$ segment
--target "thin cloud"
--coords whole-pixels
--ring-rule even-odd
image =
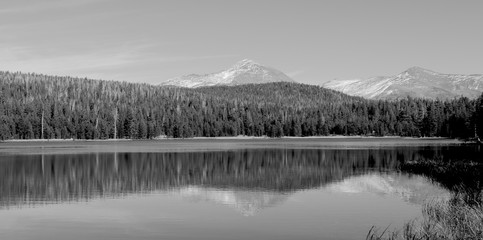
[[[153,53],[153,49],[157,46],[149,43],[126,43],[116,46],[112,46],[109,48],[90,48],[71,51],[70,45],[62,46],[58,49],[52,48],[43,48],[24,46],[14,46],[0,48],[0,62],[1,70],[42,73],[47,74],[77,76],[81,77],[86,76],[95,78],[110,79],[115,79],[120,76],[128,69],[136,69],[159,65],[160,67],[163,63],[182,62],[238,57],[235,55],[230,54],[224,55],[204,55],[158,56],[162,54]],[[145,77],[139,76],[140,80]]]
[[[3,7],[0,10],[0,14],[6,14],[31,13],[38,13],[44,11],[59,9],[66,8],[75,8],[80,6],[87,5],[104,1],[109,1],[107,0],[89,0],[75,1],[57,0],[53,0],[33,1],[28,4],[21,4],[17,5],[20,1],[16,0],[14,1],[10,1],[10,5],[8,1],[3,3]]]
[[[15,59],[15,55],[20,56],[18,55],[28,56],[28,53],[13,53],[10,51],[1,51],[1,53],[4,58],[0,61],[0,65],[7,70],[35,72],[42,73],[51,73],[65,75],[76,72],[80,70],[110,67],[124,65],[130,63],[128,54],[113,54],[113,55],[94,53],[90,53],[44,58],[37,56],[28,59],[23,57]]]
[[[217,59],[230,58],[237,57],[240,55],[208,55],[204,56],[176,56],[170,57],[160,58],[159,62],[182,62],[191,61],[204,60]]]
[[[297,71],[288,72],[287,74],[288,76],[293,78],[294,77],[301,75],[305,73],[305,70],[295,70]]]

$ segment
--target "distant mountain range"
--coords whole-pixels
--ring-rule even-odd
[[[444,74],[425,69],[418,67],[412,67],[401,73],[394,76],[384,77],[382,76],[365,79],[349,80],[335,80],[324,83],[323,87],[343,92],[349,95],[359,96],[370,99],[400,99],[409,96],[416,98],[442,99],[450,99],[457,98],[462,96],[470,98],[477,98],[482,94],[483,88],[483,74],[474,74],[470,75],[456,74]]]
[[[196,74],[192,74],[170,79],[160,84],[163,86],[174,86],[192,88],[204,87],[208,86],[227,85],[229,86],[256,83],[285,82],[295,82],[295,81],[282,72],[278,70],[269,67],[263,66],[251,60],[246,59],[237,63],[229,69],[220,72],[202,75]]]
[[[444,74],[418,67],[412,67],[403,72],[393,76],[379,76],[366,79],[344,80],[335,80],[324,83],[322,87],[342,92],[349,95],[358,96],[370,99],[379,99],[390,100],[406,98],[408,96],[415,98],[442,99],[440,100],[457,98],[462,96],[474,99],[480,96],[483,91],[483,74],[473,74],[469,75],[457,74]],[[248,84],[257,84],[275,82],[296,82],[282,72],[273,68],[261,65],[251,60],[245,59],[237,63],[229,69],[215,73],[201,75],[197,74],[186,75],[168,80],[159,84],[162,86],[173,86],[190,88],[194,88],[212,86],[230,86]]]

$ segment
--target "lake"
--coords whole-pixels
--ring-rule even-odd
[[[352,139],[246,139],[137,141],[111,142],[0,142],[0,233],[3,239],[364,239],[371,227],[398,229],[405,223],[421,216],[421,207],[426,201],[436,198],[450,198],[452,185],[473,181],[465,176],[441,177],[427,169],[411,167],[414,161],[452,161],[468,159],[479,160],[482,152],[473,146],[462,145],[452,140],[377,139],[356,138]]]

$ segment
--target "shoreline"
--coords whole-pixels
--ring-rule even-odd
[[[445,137],[415,137],[393,136],[364,136],[360,135],[348,136],[342,135],[320,136],[308,136],[304,137],[290,136],[278,137],[274,138],[266,136],[250,136],[241,135],[237,136],[211,137],[203,137],[181,138],[164,138],[142,139],[130,139],[126,138],[120,139],[53,139],[16,139],[0,140],[0,143],[33,143],[40,142],[38,143],[47,142],[115,142],[119,142],[134,141],[138,142],[145,141],[154,141],[152,142],[161,141],[186,140],[266,140],[289,139],[297,140],[300,139],[346,139],[393,139],[416,140],[452,140],[459,141],[463,143],[466,141],[462,140]]]
[[[52,140],[37,141],[33,140],[23,141],[5,141],[0,143],[0,156],[20,154],[22,155],[43,154],[60,154],[121,153],[128,153],[193,152],[224,151],[232,151],[254,149],[313,149],[317,150],[326,149],[376,149],[402,147],[425,147],[452,146],[465,145],[464,141],[455,139],[441,138],[417,138],[395,137],[372,137],[350,136],[325,136],[323,137],[293,137],[277,138],[255,137],[241,137],[197,138],[181,139],[141,140],[68,140]]]

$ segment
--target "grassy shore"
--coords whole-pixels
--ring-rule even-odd
[[[374,227],[370,229],[366,239],[373,240],[437,240],[444,239],[451,240],[464,239],[472,240],[483,239],[483,203],[482,168],[483,162],[480,160],[465,159],[457,161],[452,161],[449,158],[430,161],[418,162],[411,162],[403,166],[403,170],[409,172],[423,175],[441,184],[454,193],[449,200],[430,200],[423,206],[422,213],[422,219],[412,221],[406,224],[403,229],[395,232],[382,231]]]
[[[483,239],[483,204],[479,203],[472,205],[468,204],[458,197],[446,201],[442,200],[433,200],[426,203],[423,207],[423,216],[421,220],[412,221],[406,224],[402,230],[394,232],[381,231],[375,228],[371,228],[366,238],[368,240],[440,240],[444,239],[451,240],[458,240],[462,239],[469,240],[474,240]]]

